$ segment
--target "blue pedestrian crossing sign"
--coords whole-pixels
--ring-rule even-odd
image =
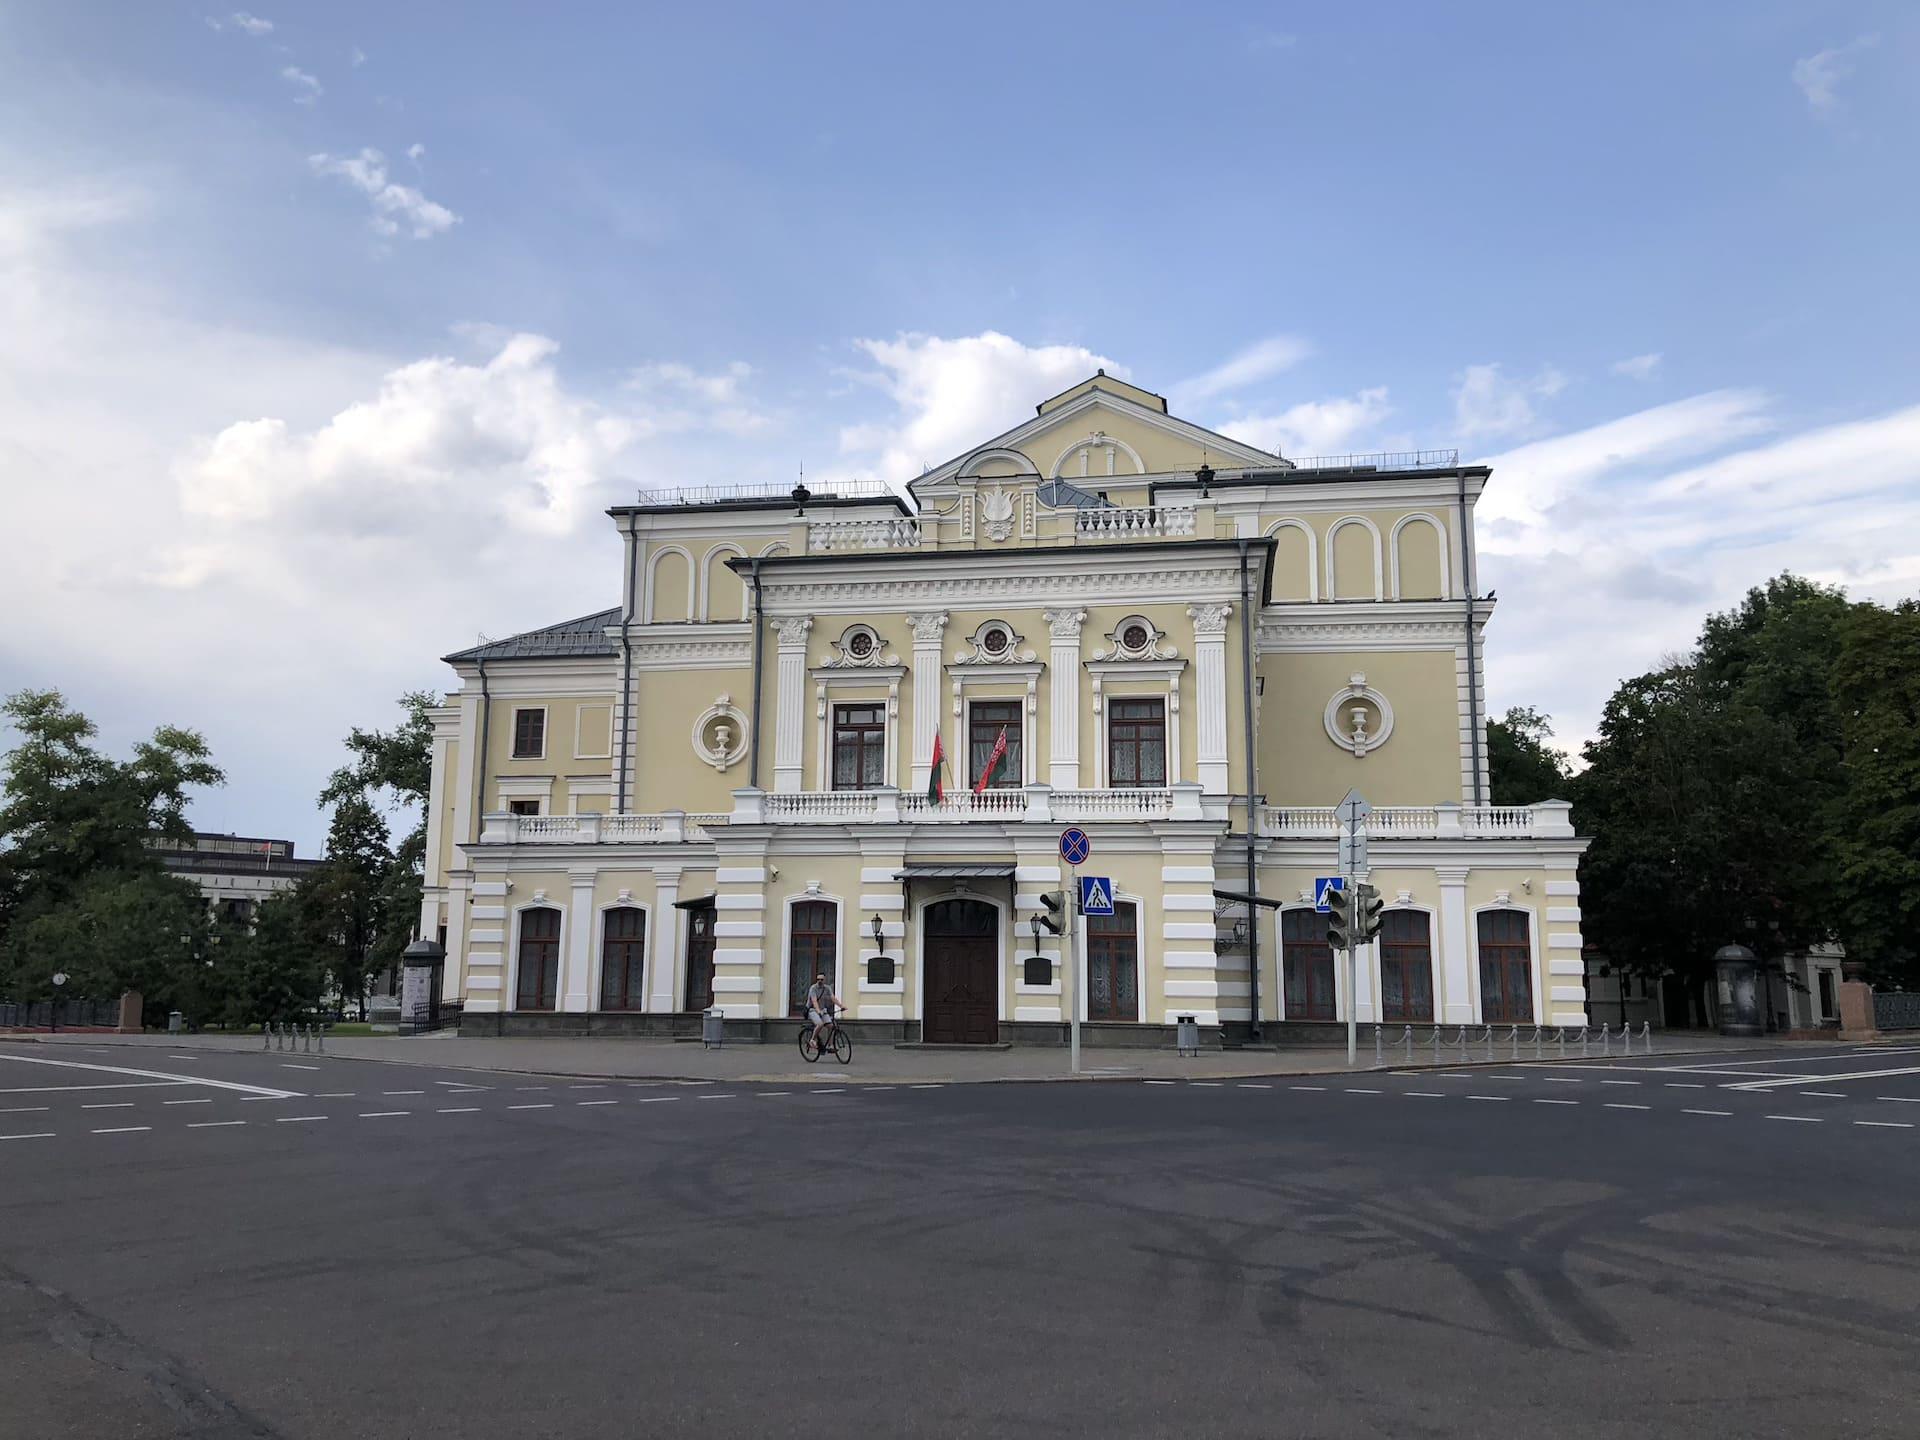
[[[1111,880],[1107,877],[1089,876],[1080,878],[1081,914],[1089,916],[1105,916],[1110,917],[1114,915],[1114,904]]]
[[[1059,852],[1068,865],[1076,866],[1085,862],[1090,854],[1090,841],[1086,831],[1076,826],[1062,830],[1059,841]]]
[[[1317,877],[1314,886],[1314,909],[1320,913],[1331,913],[1327,898],[1329,891],[1345,891],[1345,877],[1341,876]]]

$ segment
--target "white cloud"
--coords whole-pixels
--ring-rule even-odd
[[[900,484],[1032,416],[1037,401],[1092,376],[1098,368],[1123,378],[1130,372],[1087,348],[1070,345],[1030,346],[990,330],[979,335],[952,339],[906,332],[891,340],[863,339],[855,343],[879,368],[859,375],[892,399],[896,412],[884,421],[846,426],[841,430],[841,451],[860,458],[856,472]]]
[[[1841,47],[1821,51],[1795,61],[1791,73],[1792,81],[1803,93],[1810,108],[1817,113],[1831,112],[1838,104],[1838,86],[1854,71],[1854,56],[1878,44],[1878,34],[1865,34]]]
[[[1250,345],[1213,369],[1175,385],[1171,393],[1176,408],[1188,408],[1218,396],[1237,392],[1294,366],[1311,353],[1311,346],[1303,339],[1288,335],[1275,335]]]
[[[743,388],[754,372],[748,363],[736,361],[708,374],[680,362],[663,362],[639,367],[629,375],[625,390],[645,403],[650,434],[661,434],[695,430],[742,434],[767,427],[773,417],[756,409]]]
[[[254,38],[263,37],[273,32],[275,27],[272,21],[243,12],[231,13],[225,20],[210,16],[205,17],[205,23],[214,31],[222,31],[230,26]]]
[[[1656,374],[1663,360],[1661,352],[1651,352],[1614,362],[1610,367],[1611,373],[1638,381],[1648,381]]]
[[[294,87],[295,93],[293,97],[295,104],[313,105],[325,92],[321,82],[313,75],[290,64],[281,70],[281,77]]]
[[[377,233],[390,237],[398,234],[404,225],[416,239],[426,239],[445,232],[462,218],[446,207],[426,198],[418,189],[391,181],[384,153],[368,147],[353,157],[334,157],[323,153],[308,157],[315,175],[340,177],[369,197],[374,212],[370,222]]]
[[[408,159],[417,167],[422,163],[428,150],[423,143],[416,142],[408,147],[405,153]]]
[[[1498,363],[1470,365],[1457,377],[1453,393],[1456,427],[1462,439],[1480,435],[1508,435],[1522,433],[1535,428],[1538,419],[1532,402],[1537,398],[1549,398],[1565,388],[1567,377],[1549,365],[1531,379],[1518,380],[1507,377]]]
[[[367,54],[359,47],[355,45],[350,54],[350,66],[357,68],[365,64],[368,58]]]
[[[1217,428],[1223,433],[1269,451],[1291,458],[1350,452],[1356,448],[1356,441],[1392,414],[1387,387],[1371,387],[1353,396],[1303,402],[1274,415],[1247,415],[1224,423]]]

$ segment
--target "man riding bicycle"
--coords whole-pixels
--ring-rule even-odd
[[[836,1012],[844,1007],[829,983],[823,971],[817,974],[806,996],[806,1006],[809,1019],[814,1027],[814,1040],[817,1045],[824,1045],[826,1032],[832,1026]]]

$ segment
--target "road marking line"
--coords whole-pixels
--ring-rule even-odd
[[[479,1113],[481,1107],[449,1107],[439,1109],[435,1112],[440,1114]]]
[[[1189,1084],[1198,1088],[1221,1088],[1222,1082],[1196,1082],[1189,1082]]]
[[[23,1140],[42,1138],[55,1138],[55,1132],[39,1132],[32,1133],[5,1135],[0,1135],[0,1141]]]
[[[0,1054],[0,1060],[111,1073],[174,1084],[189,1084],[242,1092],[262,1098],[289,1098],[298,1093],[226,1081],[208,1079],[196,1076],[186,1077],[148,1070],[11,1054]]]
[[[287,1062],[281,1062],[281,1068],[290,1068],[305,1071],[318,1071],[323,1067]]]
[[[379,1092],[384,1096],[410,1096],[423,1095],[427,1092],[423,1090],[397,1090],[393,1091],[387,1091]]]
[[[1544,1077],[1536,1077],[1547,1083],[1585,1083],[1584,1077],[1546,1076]]]
[[[704,1101],[711,1100],[723,1100],[735,1097],[731,1094],[723,1093],[716,1093],[716,1094],[696,1096],[696,1099]],[[842,1093],[838,1091],[831,1091],[829,1092],[814,1092],[817,1093]]]
[[[1877,1099],[1881,1101],[1899,1103],[1920,1103],[1920,1097],[1912,1097],[1878,1096]]]
[[[1701,1109],[1684,1109],[1682,1113],[1705,1116],[1727,1117],[1733,1115],[1732,1111]]]
[[[1236,1088],[1267,1090],[1272,1088],[1271,1084],[1255,1083],[1239,1083]],[[1151,1083],[1165,1083],[1163,1082],[1148,1082]]]
[[[1147,1079],[1143,1083],[1147,1085],[1162,1086],[1170,1086],[1175,1084],[1176,1082],[1169,1080]]]
[[[1725,1087],[1745,1091],[1761,1091],[1783,1088],[1789,1085],[1816,1082],[1832,1083],[1852,1080],[1920,1074],[1920,1066],[1899,1068],[1867,1070],[1843,1074],[1798,1074],[1782,1079],[1755,1080]]]
[[[1512,1097],[1502,1096],[1474,1095],[1470,1094],[1464,1098],[1473,1101],[1487,1101],[1504,1102],[1509,1101]]]
[[[677,1096],[666,1096],[664,1097],[644,1097],[637,1103],[667,1103],[677,1101],[685,1097]],[[508,1107],[512,1108],[522,1108],[520,1107]]]
[[[598,1100],[592,1100],[575,1102],[577,1106],[599,1106],[614,1105],[620,1102],[616,1100],[608,1099],[600,1099]]]
[[[1367,1095],[1378,1095],[1384,1093],[1379,1090],[1355,1087],[1341,1087],[1344,1093],[1353,1093]]]
[[[44,1112],[49,1110],[50,1106],[27,1106],[23,1107],[12,1107],[5,1109],[0,1109],[0,1114]]]
[[[1852,1123],[1858,1126],[1885,1128],[1916,1128],[1912,1122],[1890,1122],[1866,1120],[1857,1120]]]
[[[100,1134],[135,1133],[151,1131],[152,1126],[136,1126],[134,1127],[125,1127],[103,1128],[94,1129],[91,1133]]]
[[[186,1078],[173,1080],[52,1086],[12,1087],[0,1089],[0,1094],[51,1093],[138,1088],[169,1088],[195,1082]],[[8,1055],[0,1058],[27,1058]]]
[[[1826,1098],[1848,1098],[1845,1092],[1833,1092],[1808,1090],[1796,1092],[1803,1096]]]
[[[1448,1098],[1446,1092],[1403,1092],[1410,1098]]]
[[[122,1108],[133,1108],[133,1102],[96,1102],[82,1105],[81,1109]]]
[[[194,1061],[202,1057],[197,1055],[183,1054],[169,1054],[166,1058],[177,1060]]]
[[[242,1120],[227,1120],[215,1122],[190,1122],[185,1128],[215,1128],[245,1125],[249,1122]]]
[[[508,1110],[525,1110],[555,1108],[551,1102],[539,1103],[517,1104],[508,1106]]]
[[[360,1112],[357,1118],[386,1118],[409,1115],[413,1112],[406,1111],[391,1111],[389,1112]]]
[[[525,1086],[515,1087],[517,1091],[526,1092],[546,1091],[552,1088],[551,1086],[543,1085],[537,1086]]]
[[[1701,1089],[1708,1088],[1704,1083],[1696,1082],[1664,1082],[1665,1088],[1697,1088]]]
[[[1776,1120],[1800,1123],[1825,1123],[1820,1119],[1816,1117],[1770,1114],[1763,1117],[1770,1120]]]
[[[1639,1086],[1642,1082],[1635,1080],[1603,1080],[1599,1083],[1605,1085],[1628,1086]]]
[[[588,1083],[586,1084],[574,1084],[566,1087],[573,1090],[585,1090],[607,1088],[604,1083]]]
[[[918,1083],[914,1084],[909,1088],[921,1089],[944,1088],[946,1082],[937,1082],[935,1083]]]
[[[1603,1107],[1623,1110],[1646,1111],[1651,1109],[1650,1105],[1641,1104],[1606,1102]]]
[[[175,1100],[162,1101],[163,1105],[171,1106],[182,1105],[210,1104],[214,1102],[209,1098],[201,1098],[199,1099]]]
[[[324,1115],[307,1115],[309,1116],[276,1117],[275,1123],[293,1123],[313,1121],[324,1121],[331,1117]]]
[[[357,1092],[315,1092],[313,1098],[355,1098]]]
[[[494,1087],[474,1085],[468,1082],[450,1082],[442,1080],[435,1080],[433,1084],[449,1088],[464,1090],[487,1090]]]
[[[791,1092],[780,1091],[782,1092],[759,1092],[760,1098],[771,1098],[789,1095]],[[645,1099],[639,1103],[649,1103]]]
[[[845,1093],[843,1089],[836,1088],[830,1089],[819,1089],[811,1092],[815,1094],[838,1094]],[[697,1097],[702,1099],[723,1098],[718,1096],[703,1096]]]
[[[895,1087],[889,1086],[869,1086],[864,1088],[866,1093],[880,1093],[888,1091]]]
[[[1290,1090],[1305,1092],[1319,1092],[1324,1091],[1327,1087],[1321,1086],[1299,1085],[1289,1086]]]
[[[1575,1100],[1567,1100],[1548,1098],[1536,1098],[1531,1103],[1550,1105],[1578,1105],[1582,1102]]]

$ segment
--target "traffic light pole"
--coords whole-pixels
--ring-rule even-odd
[[[1350,913],[1348,943],[1345,950],[1347,966],[1347,1059],[1350,1069],[1357,1061],[1357,998],[1356,927]],[[1357,899],[1357,877],[1352,873],[1347,873],[1342,877],[1346,895]]]
[[[1080,894],[1078,870],[1073,866],[1071,887],[1065,907],[1066,917],[1065,953],[1062,964],[1063,998],[1069,1008],[1070,1029],[1071,1074],[1081,1074],[1081,1044],[1078,993],[1078,949]],[[1072,985],[1066,983],[1069,973],[1073,976]]]

